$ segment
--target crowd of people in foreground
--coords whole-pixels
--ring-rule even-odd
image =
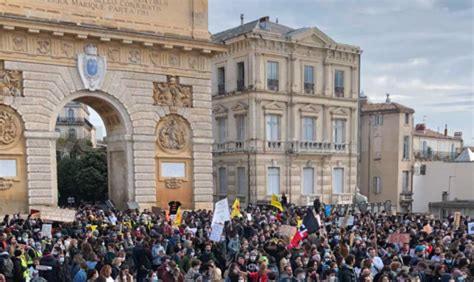
[[[354,222],[344,227],[338,226],[338,218],[342,216],[341,211],[333,210],[327,215],[317,207],[309,209],[291,206],[281,212],[272,207],[248,207],[237,217],[226,223],[220,240],[210,241],[212,212],[200,210],[183,212],[178,225],[163,212],[106,209],[93,206],[84,206],[79,209],[74,223],[53,222],[51,238],[41,232],[43,223],[41,219],[32,217],[24,218],[6,216],[0,224],[0,281],[71,281],[75,282],[98,281],[229,281],[233,282],[248,281],[256,282],[275,281],[338,281],[342,282],[363,281],[473,281],[474,267],[473,235],[468,235],[467,228],[470,218],[462,216],[459,224],[455,224],[453,216],[436,220],[429,216],[408,214],[400,215],[354,211],[348,212],[354,216]],[[295,246],[289,247],[290,237],[279,235],[280,225],[299,225],[307,212],[312,212],[315,208],[321,222],[319,230],[309,235]],[[389,243],[390,233],[409,233],[409,242],[399,243]],[[429,224],[431,231],[424,228]]]

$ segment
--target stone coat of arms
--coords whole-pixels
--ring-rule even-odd
[[[106,61],[106,57],[98,55],[96,46],[91,45],[87,45],[85,48],[85,53],[79,54],[78,57],[78,70],[83,83],[85,88],[91,91],[96,91],[100,88],[104,79],[107,66]]]

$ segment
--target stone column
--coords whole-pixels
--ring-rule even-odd
[[[30,207],[49,205],[56,206],[58,199],[57,174],[56,159],[56,142],[59,137],[59,132],[35,131],[31,130],[24,133],[26,140],[27,160],[26,158],[27,172],[28,202]]]
[[[254,73],[255,81],[255,85],[256,89],[262,89],[264,88],[264,84],[262,82],[262,78],[264,74],[264,71],[262,71],[262,63],[263,57],[262,59],[262,54],[259,53],[255,53],[255,75]]]
[[[351,98],[355,98],[355,100],[358,96],[358,70],[357,66],[351,66]]]
[[[332,74],[330,63],[326,62],[324,64],[324,95],[327,96],[331,96],[332,77],[331,72]]]

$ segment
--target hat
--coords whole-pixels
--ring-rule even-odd
[[[419,245],[417,247],[416,245],[415,252],[415,253],[424,251],[425,250],[425,246]]]

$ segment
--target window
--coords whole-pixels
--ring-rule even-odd
[[[456,154],[455,145],[456,144],[451,144],[451,148],[450,150],[451,154],[451,158],[454,159]]]
[[[409,192],[409,171],[403,171],[402,174],[402,192]]]
[[[410,158],[410,136],[404,136],[403,143],[403,159],[405,160],[409,160]]]
[[[344,97],[344,71],[338,70],[336,70],[335,73],[335,96],[338,97]]]
[[[373,177],[373,193],[376,194],[382,193],[381,192],[381,177],[380,177],[376,176],[378,177]]]
[[[304,66],[304,87],[305,93],[312,94],[314,93],[314,67],[312,66]]]
[[[428,149],[427,142],[428,141],[423,141],[422,144],[422,150],[423,156],[425,156],[426,158]]]
[[[246,123],[246,116],[244,115],[237,115],[236,117],[235,115],[236,124],[236,128],[237,132],[236,137],[236,141],[242,142],[245,141]]]
[[[217,132],[216,140],[218,144],[222,144],[226,142],[226,130],[227,118],[223,117],[219,117],[221,118],[216,118],[216,122]]]
[[[280,168],[276,167],[269,167],[268,170],[267,194],[269,195],[276,194],[280,194]]]
[[[279,89],[279,66],[278,62],[271,61],[267,61],[267,88],[270,90],[274,91],[278,91]]]
[[[73,109],[69,109],[68,112],[68,117],[67,115],[68,120],[73,121],[75,118],[75,113]]]
[[[246,187],[247,180],[246,175],[245,167],[237,167],[237,191],[238,195],[245,195],[247,190]]]
[[[309,195],[314,194],[314,168],[308,167],[304,168],[303,169],[303,195]]]
[[[377,126],[383,125],[383,115],[376,115],[372,118],[374,118],[373,123],[376,127]]]
[[[220,95],[225,94],[225,68],[223,67],[219,67],[218,70],[218,94]]]
[[[76,139],[77,135],[76,133],[76,129],[72,128],[70,129],[69,129],[68,133],[69,139]]]
[[[335,144],[341,144],[345,143],[345,120],[341,119],[335,119],[334,122],[334,126],[333,139]]]
[[[266,137],[267,141],[279,141],[280,137],[280,116],[272,114],[266,116]]]
[[[409,113],[405,113],[404,117],[404,121],[407,126],[409,123],[410,117]]]
[[[218,171],[219,177],[219,191],[220,195],[226,195],[227,193],[227,172],[226,168],[222,167],[220,167]]]
[[[344,168],[334,168],[333,173],[333,194],[339,194],[343,193],[344,189]]]
[[[245,87],[245,73],[244,62],[240,62],[238,63],[237,64],[237,91],[243,91]]]
[[[315,121],[316,119],[312,117],[303,117],[302,120],[302,140],[305,141],[315,141]]]

